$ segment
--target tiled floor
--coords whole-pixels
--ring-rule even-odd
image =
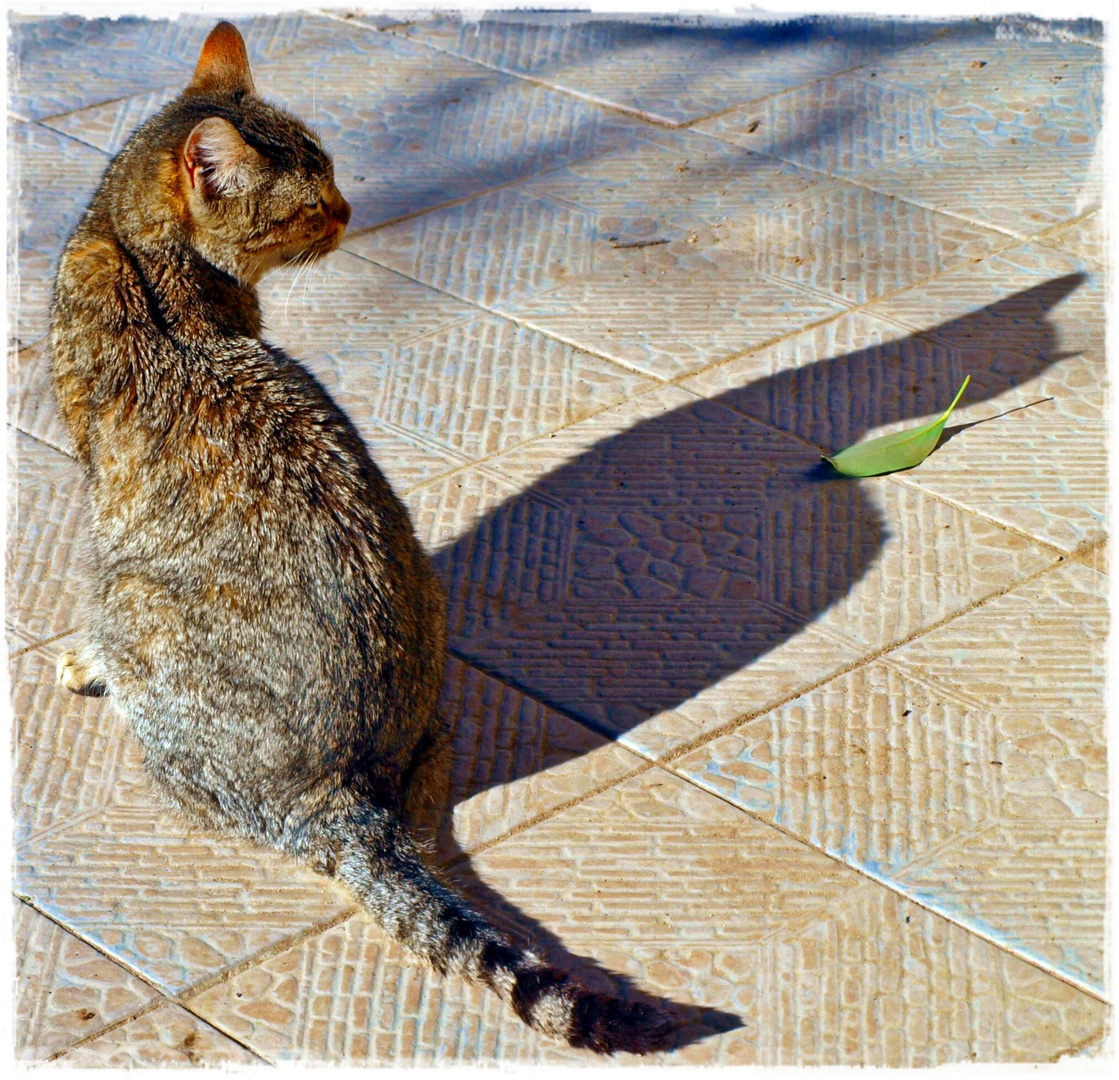
[[[349,413],[409,506],[448,583],[452,644],[444,706],[456,729],[453,823],[438,848],[451,873],[492,916],[595,982],[674,1001],[693,1019],[664,1062],[885,1064],[1046,1060],[1099,1053],[1109,1038],[1105,928],[1106,385],[1099,137],[1103,59],[1097,23],[747,22],[511,14],[482,21],[309,13],[243,21],[259,89],[315,122],[336,155],[338,183],[356,210],[344,250],[306,278],[277,277],[264,290],[270,337],[306,361]],[[82,628],[72,576],[79,550],[80,478],[49,395],[44,337],[52,263],[102,170],[132,128],[186,82],[209,20],[96,22],[35,17],[12,21],[11,176],[19,227],[9,430],[16,457],[6,626],[17,738],[15,793],[19,1055],[71,1064],[587,1062],[590,1058],[530,1034],[493,996],[418,968],[323,878],[249,847],[182,828],[153,806],[133,742],[109,705],[53,686],[54,658]],[[857,483],[828,475],[819,454],[942,411],[967,373],[973,381],[941,448],[915,471]]]

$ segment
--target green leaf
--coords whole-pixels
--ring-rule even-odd
[[[962,396],[970,380],[970,374],[965,379],[950,406],[937,420],[917,428],[909,429],[882,436],[844,449],[832,456],[823,457],[842,474],[855,477],[865,477],[879,475],[913,467],[923,461],[936,446],[947,420]]]

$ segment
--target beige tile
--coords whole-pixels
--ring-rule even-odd
[[[592,950],[597,961],[621,971],[652,993],[741,1017],[741,1027],[718,1034],[692,1027],[692,1044],[644,1060],[649,1064],[857,1064],[926,1066],[961,1061],[1044,1061],[1101,1037],[1108,1023],[1109,1009],[1098,1001],[877,886],[863,884],[827,910],[820,921],[772,942],[600,945]],[[271,1061],[352,1065],[482,1063],[637,1064],[626,1054],[610,1061],[564,1048],[529,1031],[489,993],[420,969],[360,916],[192,998],[190,1007]]]
[[[9,132],[10,171],[14,211],[13,278],[10,284],[9,331],[24,347],[44,337],[49,329],[49,309],[54,269],[70,232],[77,223],[110,160],[103,153],[35,124],[16,124]]]
[[[671,763],[674,771],[758,817],[779,826],[815,847],[878,876],[885,874],[990,819],[998,803],[993,722],[987,711],[937,694],[932,688],[883,664],[874,663],[844,674]]]
[[[1037,419],[1028,410],[964,432],[905,479],[914,486],[971,509],[1068,552],[1102,540],[1107,526],[1107,427],[1097,423],[1076,425]]]
[[[692,134],[643,140],[600,158],[357,238],[346,247],[403,273],[517,319],[568,342],[660,378],[672,378],[842,311],[842,304],[816,289],[804,289],[758,271],[759,244],[780,260],[780,238],[773,239],[784,209],[758,221],[769,206],[784,205],[820,186],[813,175]],[[478,260],[478,250],[501,250],[502,259]]]
[[[1020,237],[1028,237],[1100,207],[1103,193],[1102,166],[1089,147],[1064,147],[1048,149],[1010,145],[993,148],[964,146],[943,150],[861,175],[860,183],[878,191]]]
[[[695,125],[696,129],[751,150],[789,160],[805,167],[850,178],[891,161],[901,160],[935,146],[931,104],[926,96],[878,79],[867,69],[814,81],[785,92],[753,101]]]
[[[867,650],[885,647],[1042,568],[1057,556],[1016,535],[890,480],[861,483],[820,477],[817,452],[714,401],[703,402],[666,388],[494,459],[488,463],[522,488],[439,553],[450,584],[450,622],[455,649],[546,701],[610,730],[642,754],[658,755],[749,713],[755,713],[852,663]],[[896,590],[895,603],[881,604],[883,589]]]
[[[770,96],[782,90],[890,53],[902,43],[931,38],[939,28],[936,24],[843,19],[777,24],[760,20],[685,16],[599,15],[578,12],[524,13],[503,10],[479,21],[459,15],[410,20],[395,30],[445,50],[638,113],[665,124],[685,123],[744,101]]]
[[[681,775],[975,932],[1086,987],[1102,987],[1099,956],[1103,940],[1104,851],[1102,822],[1106,821],[1106,758],[1102,711],[1064,710],[1046,714],[999,711],[878,662],[843,675],[671,763]]]
[[[1096,211],[1087,215],[1044,236],[1039,243],[1075,257],[1090,260],[1105,269],[1109,264],[1106,219],[1102,211]]]
[[[410,439],[445,469],[484,457],[575,421],[653,386],[653,381],[504,319],[490,315],[344,251],[297,277],[289,271],[269,279],[264,304],[272,336],[316,373],[375,450],[387,431]],[[399,470],[391,454],[385,454],[387,467]]]
[[[7,619],[11,625],[38,641],[73,629],[80,619],[77,567],[80,525],[83,503],[80,466],[72,459],[44,443],[20,433],[11,440],[15,455],[15,511],[9,519],[9,554],[7,570]]]
[[[190,1008],[269,1061],[362,1067],[377,1064],[442,1065],[538,1059],[542,1041],[489,991],[432,973],[414,962],[363,916],[359,916],[240,973],[189,1000]]]
[[[446,563],[446,552],[452,550],[457,540],[479,527],[498,506],[517,495],[518,489],[516,483],[483,466],[473,466],[416,487],[407,494],[404,500],[410,513],[417,536],[429,551],[437,552],[437,560]]]
[[[17,854],[16,891],[121,963],[173,994],[342,913],[350,903],[348,896],[324,878],[284,858],[243,843],[188,829],[155,809],[115,806],[77,820],[24,845]]]
[[[964,1060],[1047,1059],[1100,1029],[1107,1012],[1098,1001],[1029,967],[943,918],[921,909],[789,838],[655,770],[616,787],[496,846],[474,860],[474,871],[491,887],[570,946],[634,980],[643,990],[742,1017],[743,1027],[679,1050],[677,1059],[717,1063],[922,1065]],[[1036,1028],[1037,998],[1050,1001],[1046,1028]],[[557,873],[566,881],[561,897],[550,891],[548,881]]]
[[[693,725],[696,718],[661,717],[746,668],[747,685],[729,720],[768,701],[751,693],[774,678],[787,694],[853,660],[854,650],[811,632],[794,647],[800,665],[765,657],[801,632],[865,554],[860,518],[839,507],[834,516],[844,537],[831,546],[832,566],[811,566],[805,611],[775,606],[777,591],[786,586],[799,518],[811,515],[811,499],[822,494],[804,479],[818,455],[722,406],[705,404],[673,387],[649,394],[493,459],[486,467],[510,479],[514,492],[438,554],[448,586],[451,641],[460,655],[505,678],[545,702],[615,733],[639,753],[680,736],[675,727]],[[829,515],[823,508],[815,519],[822,528]],[[655,716],[654,726],[634,730]]]
[[[759,276],[755,268],[734,252],[690,253],[685,240],[674,249],[673,244],[629,250],[626,270],[620,277],[612,272],[593,273],[500,309],[541,330],[659,378],[671,379],[700,369],[720,359],[760,345],[838,313],[841,305],[821,295],[803,292],[771,278]]]
[[[52,1056],[108,1026],[134,1014],[159,997],[158,993],[133,975],[27,905],[16,902],[15,937],[16,989],[15,1014],[16,1056],[23,1060],[39,1060]]]
[[[1106,881],[1106,819],[1093,817],[1069,821],[1003,821],[961,838],[895,875],[900,888],[925,904],[933,903],[965,926],[982,929],[1004,947],[1101,994],[1105,989]]]
[[[345,363],[368,363],[372,358],[384,369],[383,353],[395,344],[428,336],[470,317],[475,311],[470,305],[342,250],[306,268],[279,270],[263,280],[259,292],[267,337],[304,362],[319,362],[340,374]]]
[[[973,380],[949,426],[954,437],[904,480],[1067,551],[1102,538],[1106,519],[1105,459],[1107,374],[1103,348],[1104,322],[1103,291],[1099,273],[1088,276],[1083,265],[1035,244],[1010,250],[874,307],[873,311],[928,335],[930,357],[942,352],[945,372],[955,381],[970,373]],[[938,392],[941,409],[955,390],[944,385]]]
[[[633,942],[684,950],[699,945],[761,943],[812,923],[832,901],[858,887],[861,878],[851,870],[670,774],[654,769],[623,782],[483,852],[472,860],[474,874],[532,919],[546,920],[547,930],[575,950],[611,946],[623,951]]]
[[[1080,563],[1068,562],[1028,583],[1019,586],[888,654],[890,662],[924,673],[949,691],[1003,711],[1071,711],[1071,715],[1102,707],[1107,625],[1107,576]]]
[[[468,851],[570,801],[604,787],[643,766],[642,759],[453,657],[449,662],[441,707],[454,732],[454,759],[451,787],[454,832],[459,846]]]
[[[221,1067],[260,1065],[259,1059],[233,1040],[178,1006],[168,1004],[142,1016],[64,1055],[58,1062],[65,1067],[130,1068],[161,1068],[177,1066],[198,1066]]]
[[[76,817],[111,804],[145,807],[154,800],[143,775],[143,753],[124,722],[114,711],[108,699],[76,695],[55,683],[55,659],[63,649],[76,646],[77,638],[64,638],[59,642],[24,653],[11,663],[11,704],[15,742],[15,773],[13,779],[13,812],[16,844],[24,844]]]
[[[73,455],[73,445],[56,405],[49,365],[49,349],[45,342],[18,352],[9,385],[9,395],[14,408],[10,409],[9,424],[68,455]]]

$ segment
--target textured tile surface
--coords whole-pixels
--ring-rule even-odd
[[[82,509],[81,474],[77,463],[57,450],[28,436],[16,434],[12,441],[15,457],[14,475],[16,482],[15,512],[9,516],[9,547],[7,569],[7,617],[9,624],[38,641],[74,629],[80,617],[78,608],[80,589],[77,581],[78,537]]]
[[[175,993],[343,912],[350,901],[323,878],[286,860],[238,842],[187,829],[149,805],[135,808],[117,805],[39,837],[18,850],[15,890],[62,924],[70,926],[105,952],[161,988]]]
[[[67,1067],[128,1068],[163,1068],[172,1066],[209,1067],[253,1066],[262,1064],[257,1057],[236,1042],[180,1007],[169,1004],[135,1019],[66,1054],[58,1063]]]
[[[614,782],[641,767],[644,762],[635,755],[462,662],[451,659],[441,706],[453,732],[454,760],[451,782],[454,836],[461,849],[470,850],[559,807]]]
[[[478,20],[448,15],[415,22],[399,31],[424,42],[494,67],[528,76],[669,123],[684,123],[743,101],[768,96],[795,85],[889,52],[901,43],[931,38],[937,29],[932,24],[869,24],[854,20],[812,21],[806,19],[782,21],[655,17],[590,16],[571,12],[531,16],[507,11]]]
[[[23,345],[30,344],[48,333],[51,280],[62,248],[85,208],[110,159],[106,155],[37,124],[11,123],[8,134],[9,162],[9,190],[13,196],[15,264],[9,277],[9,333]]]
[[[843,310],[840,301],[781,278],[785,263],[781,234],[773,235],[779,207],[817,185],[812,175],[724,147],[699,135],[643,141],[587,163],[350,241],[346,247],[438,288],[514,317],[559,338],[661,378],[672,378]],[[764,248],[768,261],[759,275],[758,248]]]
[[[10,663],[11,711],[15,741],[15,771],[13,779],[14,840],[19,845],[49,830],[111,803],[139,806],[149,805],[154,799],[143,778],[142,751],[107,699],[76,695],[56,684],[55,661],[61,650],[77,645],[77,635],[24,653]]]
[[[441,706],[452,731],[448,804],[430,850],[483,910],[598,988],[672,1000],[688,1022],[675,1048],[649,1063],[921,1066],[1093,1057],[1106,1045],[1107,718],[1103,700],[1107,570],[1105,293],[1100,24],[1015,18],[956,22],[502,13],[479,18],[355,12],[239,18],[260,91],[305,117],[325,136],[355,214],[345,249],[304,274],[280,273],[261,288],[269,339],[305,362],[349,415],[408,506],[450,592],[452,647]],[[599,1063],[531,1033],[492,994],[422,970],[326,880],[271,854],[183,827],[158,812],[112,702],[78,698],[54,686],[54,657],[81,637],[74,576],[80,479],[51,399],[44,339],[52,264],[110,157],[138,124],[186,84],[212,15],[167,20],[12,17],[12,294],[19,302],[9,341],[10,508],[6,631],[15,723],[14,805],[21,1054],[77,1065]],[[967,374],[972,380],[939,449],[915,471],[860,483],[834,478],[818,455],[940,414]]]
[[[24,1060],[40,1060],[56,1054],[112,1024],[136,1014],[160,996],[152,988],[27,905],[17,901],[15,915],[16,1005],[15,1027],[17,1057]]]

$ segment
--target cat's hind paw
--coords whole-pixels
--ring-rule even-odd
[[[100,672],[95,671],[79,651],[67,650],[58,659],[56,669],[57,681],[63,686],[75,693],[85,696],[99,697],[108,694],[108,688]]]

